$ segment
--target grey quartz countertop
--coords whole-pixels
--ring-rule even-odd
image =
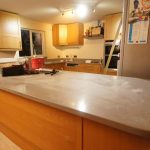
[[[64,64],[66,62],[64,61],[47,61],[43,64],[47,65],[52,64]]]
[[[138,135],[146,137],[150,137],[150,81],[141,79],[122,77],[117,77],[109,76],[94,74],[61,71],[57,74],[52,76],[43,74],[14,77],[0,77],[0,89],[16,94],[52,107],[92,120],[124,131]]]

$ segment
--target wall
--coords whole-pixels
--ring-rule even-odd
[[[20,19],[21,25],[22,28],[26,28],[31,29],[43,31],[45,32],[45,53],[48,58],[57,58],[58,55],[62,57],[62,50],[56,49],[56,48],[52,46],[52,25],[50,24],[42,23],[30,20],[26,18],[21,17]]]
[[[57,58],[58,55],[62,57],[62,53],[63,54],[61,50],[59,50],[52,46],[52,25],[50,24],[42,23],[35,21],[33,21],[29,19],[22,17],[20,17],[20,21],[21,25],[22,28],[26,28],[35,30],[44,31],[45,35],[45,53],[48,58]],[[18,58],[17,57],[18,53],[14,52],[8,52],[10,51],[4,52],[0,51],[0,62],[9,62],[16,61],[14,60]]]
[[[127,44],[128,30],[128,23],[129,5],[130,0],[126,0],[125,3],[124,8],[125,6],[124,21],[125,21],[124,35],[125,38],[123,40],[123,48],[121,52],[121,59],[120,74],[123,76],[136,77],[141,78],[150,79],[150,28],[149,31],[148,42],[147,44],[139,45],[131,45]]]
[[[103,58],[104,46],[104,39],[100,39],[94,40],[96,39],[92,40],[86,39],[85,38],[84,45],[77,48],[78,47],[74,48],[67,48],[63,50],[63,57],[66,57],[66,55],[70,55],[68,56],[70,57],[74,55],[77,55],[79,59],[80,58],[94,59],[98,59]],[[85,29],[84,33],[90,26],[97,26],[97,21],[92,21],[94,22],[85,23],[84,26],[84,31]]]
[[[103,39],[93,40],[89,40],[85,39],[85,42],[83,46],[77,47],[67,47],[57,48],[52,45],[52,25],[50,24],[46,24],[34,21],[21,17],[21,27],[26,28],[40,30],[45,31],[45,43],[46,41],[45,48],[46,56],[49,58],[57,58],[58,56],[62,57],[66,57],[66,55],[70,55],[68,56],[71,57],[74,55],[77,55],[79,59],[80,58],[84,58],[97,59],[103,58],[104,45],[104,41]],[[91,26],[97,26],[97,21],[92,21],[94,22],[85,23],[84,26],[84,30],[85,30]]]
[[[70,57],[74,55],[77,55],[79,59],[80,58],[97,59],[103,58],[104,45],[104,41],[103,39],[93,40],[89,40],[85,39],[85,42],[83,46],[77,47],[69,47],[57,48],[52,45],[52,25],[50,24],[42,23],[35,21],[22,17],[20,17],[21,27],[35,30],[44,31],[45,35],[45,53],[48,58],[57,58],[58,56],[62,57],[66,57],[67,54]],[[0,52],[0,58],[10,58],[14,58],[16,53],[14,52]],[[95,26],[97,25],[97,21],[92,21],[94,22],[86,23],[84,25],[85,30],[91,26]],[[12,59],[4,59],[7,61],[12,61]],[[0,59],[1,62],[2,59]]]

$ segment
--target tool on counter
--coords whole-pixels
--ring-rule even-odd
[[[60,71],[58,71],[54,69],[51,71],[45,72],[46,75],[50,74],[51,76],[54,75],[59,72]]]
[[[40,69],[34,69],[40,73],[45,73],[46,75],[50,75],[48,74],[53,75],[59,72],[58,70],[52,69],[42,68],[38,68]]]

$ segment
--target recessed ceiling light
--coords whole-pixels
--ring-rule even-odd
[[[83,18],[87,15],[88,11],[88,10],[87,6],[83,5],[79,5],[76,9],[75,11],[78,17],[79,16],[81,18]]]

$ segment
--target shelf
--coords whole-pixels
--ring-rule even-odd
[[[92,36],[84,36],[85,39],[92,39],[90,40],[95,39],[104,39],[104,35],[96,35]]]

